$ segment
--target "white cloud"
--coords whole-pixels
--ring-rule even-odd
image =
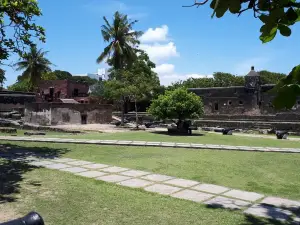
[[[163,25],[162,27],[158,27],[153,29],[154,28],[150,28],[141,36],[140,41],[143,43],[147,43],[160,42],[167,41],[168,37],[167,39],[168,32],[169,30],[167,25]]]
[[[153,69],[156,73],[161,74],[172,74],[174,71],[175,66],[172,64],[162,64],[158,66],[154,69]]]
[[[150,45],[146,44],[141,44],[140,47],[143,50],[147,52],[151,60],[157,63],[163,60],[166,60],[172,57],[177,57],[180,55],[177,51],[177,49],[174,43],[172,42],[170,42],[166,44],[158,44],[158,43]]]

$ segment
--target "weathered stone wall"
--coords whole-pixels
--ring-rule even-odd
[[[33,103],[31,104],[26,104],[25,115],[24,121],[30,123],[44,125],[72,124],[80,124],[84,122],[89,124],[98,123],[108,123],[112,121],[112,105],[83,104],[77,104],[55,103]]]
[[[204,109],[205,115],[247,115],[251,116],[260,115],[274,115],[278,113],[286,113],[287,117],[285,118],[288,119],[288,115],[297,113],[300,114],[300,96],[298,99],[295,106],[290,110],[276,110],[272,103],[276,95],[270,91],[275,85],[263,85],[256,89],[252,89],[246,88],[242,86],[234,87],[200,88],[193,88],[189,90],[195,93],[202,98],[204,105]]]
[[[188,90],[193,92],[202,98],[204,105],[204,111],[206,115],[215,114],[215,115],[224,114],[233,114],[240,115],[238,114],[256,115],[258,110],[257,97],[257,93],[251,91],[242,86],[235,87],[224,87],[218,88],[220,87],[208,88],[193,88]]]

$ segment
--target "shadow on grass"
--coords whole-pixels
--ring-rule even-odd
[[[23,175],[28,172],[34,169],[36,169],[39,167],[28,165],[28,157],[36,157],[42,159],[51,159],[63,155],[70,150],[64,149],[60,149],[44,147],[23,147],[16,145],[6,144],[2,144],[0,147],[0,204],[8,202],[12,202],[16,200],[15,194],[19,193],[20,183],[23,179]],[[27,184],[37,187],[36,186],[42,185],[38,182],[32,181]]]
[[[205,136],[205,134],[195,133],[189,134],[173,133],[168,133],[168,131],[151,131],[151,133],[158,134],[166,135],[171,136],[188,136],[186,137],[191,136]]]
[[[290,208],[284,207],[276,207],[265,204],[261,204],[259,205],[261,208],[269,218],[256,217],[256,216],[245,214],[245,220],[239,225],[293,225],[300,224],[296,222],[293,218],[299,217],[300,215],[300,208],[298,207],[288,207]],[[220,204],[212,204],[210,205],[205,206],[210,209],[223,209],[231,211],[234,211],[231,209],[223,208],[225,207]],[[238,207],[235,211],[239,211]]]

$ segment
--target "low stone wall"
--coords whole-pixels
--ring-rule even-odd
[[[78,104],[56,103],[32,103],[25,105],[25,113],[24,122],[33,124],[37,124],[45,126],[53,125],[72,124],[83,124],[108,123],[112,121],[112,105],[85,104]]]
[[[254,121],[235,121],[215,120],[196,120],[195,123],[198,127],[218,127],[229,128],[246,129],[244,130],[251,129],[272,129],[281,130],[296,131],[300,131],[300,122],[274,122]]]

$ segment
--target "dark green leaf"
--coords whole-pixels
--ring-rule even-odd
[[[259,18],[263,23],[267,23],[269,18],[267,15],[263,14],[259,16]]]
[[[230,0],[229,7],[230,12],[233,13],[239,13],[241,9],[241,4],[240,0]]]
[[[275,27],[273,27],[269,33],[262,33],[261,37],[260,35],[260,40],[264,43],[270,42],[271,41],[275,38],[277,31],[277,26]]]
[[[281,35],[286,36],[287,36],[287,37],[291,35],[291,29],[287,26],[283,25],[279,25],[278,28],[280,31]]]
[[[292,7],[291,7],[287,10],[286,15],[288,20],[292,21],[296,21],[298,18],[298,16],[297,11],[296,13]]]

